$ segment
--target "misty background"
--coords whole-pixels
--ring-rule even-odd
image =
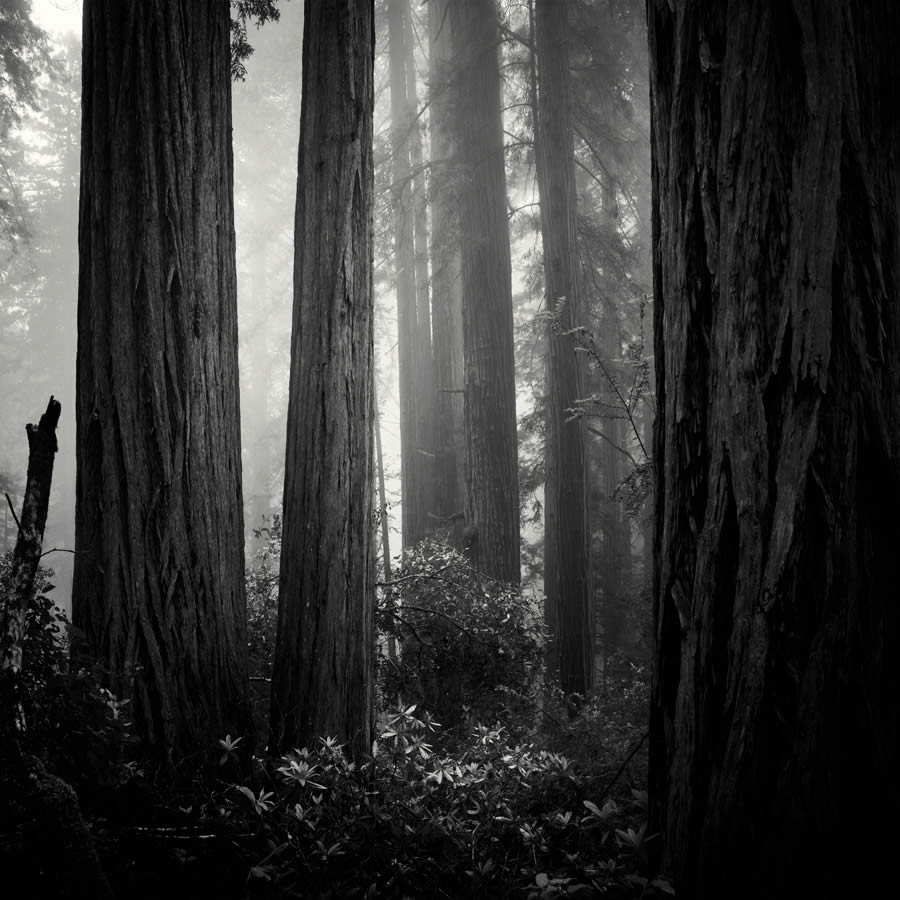
[[[593,526],[598,610],[625,609],[645,588],[648,552],[646,488],[629,507],[628,480],[641,465],[638,433],[649,435],[653,403],[649,393],[629,424],[608,397],[611,373],[619,366],[621,385],[632,385],[635,359],[646,366],[652,347],[645,307],[649,293],[649,129],[642,3],[576,3],[584,44],[571,47],[573,84],[581,99],[575,106],[579,239],[584,255],[585,329],[606,361],[587,387],[590,399]],[[5,214],[15,226],[3,237],[0,281],[0,486],[19,508],[27,458],[24,424],[36,419],[52,393],[63,403],[44,563],[54,569],[55,602],[69,611],[74,543],[75,453],[74,391],[79,171],[81,4],[72,0],[33,0],[33,21],[47,32],[50,62],[40,74],[33,103],[3,134],[0,180]],[[233,84],[233,110],[243,473],[247,565],[252,567],[262,528],[281,510],[291,323],[294,212],[300,111],[303,4],[295,0],[279,4],[281,20],[248,32],[254,52],[247,62],[245,78]],[[501,3],[508,211],[513,275],[523,583],[539,597],[542,586],[544,415],[546,328],[539,203],[533,144],[532,63],[528,47],[530,4],[524,1]],[[376,3],[375,216],[376,392],[392,556],[402,549],[396,271],[394,254],[390,76],[385,11]],[[415,126],[428,152],[430,95],[428,4],[413,3],[411,20],[416,99]],[[0,523],[0,550],[13,546],[16,526],[5,498]],[[421,168],[427,194],[430,166],[427,156]]]

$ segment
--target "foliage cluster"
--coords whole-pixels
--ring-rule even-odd
[[[81,662],[76,654],[70,655],[70,626],[65,615],[47,595],[53,589],[51,569],[39,568],[36,589],[37,595],[26,616],[21,672],[17,683],[18,699],[22,707],[26,728],[19,738],[23,751],[41,759],[52,772],[61,776],[77,788],[116,785],[132,772],[126,760],[131,741],[123,703],[102,685],[97,672]],[[14,602],[11,581],[12,551],[0,558],[0,605]]]
[[[401,650],[398,659],[382,653],[380,685],[384,700],[419,704],[448,728],[462,726],[464,731],[475,722],[505,721],[508,726],[534,707],[533,694],[542,672],[544,631],[534,600],[520,589],[496,581],[475,570],[461,553],[444,544],[427,540],[407,552],[390,583],[383,583],[377,616],[380,633],[393,638]]]
[[[475,722],[503,720],[509,727],[530,717],[541,672],[544,632],[533,600],[520,589],[495,581],[476,571],[462,555],[449,546],[429,540],[406,552],[389,582],[380,582],[376,618],[380,635],[378,689],[384,704],[398,702],[418,704],[445,725],[447,738]],[[277,625],[278,579],[282,522],[276,513],[253,531],[257,542],[253,564],[246,572],[250,673],[264,684],[270,673]],[[389,655],[388,646],[399,647],[399,654]],[[259,706],[266,702],[260,693]]]
[[[248,23],[255,20],[257,29],[270,20],[276,22],[280,19],[280,12],[274,0],[231,0],[232,15],[231,22],[231,74],[233,80],[243,81],[247,74],[246,61],[254,52],[248,38]]]
[[[326,738],[315,748],[298,749],[211,798],[196,814],[229,823],[244,839],[250,897],[410,897],[658,897],[672,892],[667,882],[647,875],[646,793],[634,789],[626,799],[611,799],[595,777],[583,773],[565,756],[536,749],[532,744],[510,745],[502,728],[478,727],[452,757],[434,751],[438,727],[427,714],[417,717],[415,705],[384,715],[375,754],[358,765],[348,759],[338,742]]]

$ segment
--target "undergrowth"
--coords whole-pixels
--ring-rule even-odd
[[[667,881],[648,875],[648,845],[654,838],[646,833],[646,792],[636,787],[611,797],[608,783],[564,756],[528,744],[510,744],[502,728],[479,726],[453,756],[439,754],[432,748],[440,727],[413,706],[384,715],[375,752],[359,766],[351,762],[335,739],[324,739],[314,748],[300,748],[276,760],[259,761],[253,777],[215,792],[195,813],[229,824],[241,838],[248,869],[247,897],[365,898],[439,897],[452,898],[656,897],[673,893]]]

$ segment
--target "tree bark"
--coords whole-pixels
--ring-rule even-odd
[[[887,881],[886,853],[894,850],[893,835],[872,824],[898,803],[900,619],[896,597],[900,574],[900,246],[897,160],[900,155],[900,67],[894,39],[900,32],[900,11],[892,0],[727,4],[654,0],[648,4],[651,57],[655,327],[657,374],[655,569],[656,650],[651,721],[651,831],[662,832],[663,866],[673,873],[680,897],[814,896],[844,892],[868,896],[869,881]]]
[[[374,688],[374,558],[372,537],[373,387],[372,196],[373,192],[372,125],[374,48],[373,3],[356,0],[306,0],[304,22],[303,85],[294,267],[294,315],[287,436],[280,603],[272,688],[271,747],[275,752],[312,744],[318,736],[337,736],[358,757],[371,751]]]
[[[237,348],[235,250],[233,225],[229,17],[227,4],[206,0],[189,3],[86,0],[84,11],[82,166],[79,235],[80,268],[78,310],[76,555],[72,615],[90,650],[108,671],[114,692],[131,699],[130,714],[144,743],[165,760],[212,751],[216,739],[250,730],[246,664],[244,566]]]
[[[575,176],[568,52],[568,6],[565,0],[536,0],[534,25],[538,64],[538,125],[535,132],[547,312],[554,313],[549,330],[545,505],[544,570],[545,604],[552,613],[544,618],[551,627],[548,668],[557,674],[564,692],[585,695],[592,684],[590,535],[585,444],[581,418],[572,418],[567,411],[583,397],[581,368],[571,330],[582,323],[578,279]]]
[[[507,210],[497,10],[493,0],[455,0],[449,5],[459,102],[456,106],[456,145],[460,170],[459,203],[465,396],[466,486],[465,506],[466,548],[476,568],[495,578],[518,585],[520,580],[519,511],[516,407],[510,251]]]
[[[453,137],[457,85],[453,75],[452,34],[448,0],[431,0],[428,4],[429,28],[429,59],[431,90],[429,101],[431,140],[431,250],[433,346],[435,374],[435,411],[436,474],[435,499],[440,528],[457,547],[461,547],[461,534],[456,540],[454,524],[463,520],[465,487],[464,372],[462,325],[462,302],[456,159],[455,143]]]

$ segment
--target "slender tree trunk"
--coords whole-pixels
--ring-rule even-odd
[[[374,423],[378,497],[379,507],[379,517],[382,545],[384,580],[389,583],[392,581],[392,563],[390,549],[390,533],[388,511],[385,486],[384,465],[380,424],[377,401],[374,407]],[[390,634],[388,638],[388,657],[393,660],[397,658],[397,648],[395,634]]]
[[[551,646],[548,662],[566,693],[586,694],[592,683],[590,535],[585,444],[581,418],[572,418],[567,411],[583,396],[581,368],[571,330],[582,323],[577,272],[575,168],[569,77],[567,3],[563,0],[536,0],[534,26],[539,70],[538,125],[535,130],[547,311],[554,313],[549,336],[545,503],[544,587]]]
[[[244,397],[250,402],[243,404],[243,435],[242,446],[248,451],[249,461],[245,467],[244,488],[250,529],[258,529],[264,520],[271,512],[270,495],[270,480],[272,473],[271,442],[269,438],[269,402],[271,359],[264,345],[254,354],[245,354],[242,358],[246,386]],[[268,276],[266,244],[261,244],[256,252],[252,286],[252,300],[257,309],[265,309],[268,297]],[[265,544],[265,538],[259,539],[252,537],[249,543],[249,552],[251,559],[260,546]]]
[[[372,0],[306,0],[303,51],[303,94],[295,234],[294,305],[278,626],[272,686],[271,748],[278,751],[311,744],[317,737],[332,735],[348,743],[357,758],[371,751],[374,686],[374,559],[371,533],[373,444],[372,139],[374,36]]]
[[[655,571],[656,647],[651,730],[651,831],[662,832],[663,865],[674,874],[679,897],[879,896],[869,887],[895,880],[886,862],[895,850],[894,832],[874,824],[900,800],[900,705],[900,609],[896,601],[900,572],[900,207],[897,166],[900,155],[900,67],[895,38],[900,32],[900,8],[891,0],[727,4],[649,2],[651,60],[655,325],[657,376]]]
[[[622,377],[618,360],[621,354],[615,308],[611,302],[605,308],[603,336],[600,344],[606,372],[614,385],[607,380],[602,389],[606,398],[607,417],[602,420],[601,428],[605,437],[600,448],[600,462],[602,477],[602,567],[603,598],[603,645],[604,669],[608,672],[608,661],[621,647],[627,606],[626,562],[628,551],[626,532],[627,525],[615,494],[621,480],[623,465],[623,453],[627,440],[623,407]]]
[[[454,528],[464,517],[465,470],[464,393],[464,368],[462,326],[462,290],[459,235],[456,153],[453,137],[457,85],[453,76],[452,27],[448,0],[428,0],[429,36],[431,156],[431,262],[435,383],[436,503],[439,525],[455,544],[461,546],[461,528]]]
[[[465,499],[466,547],[475,566],[494,578],[513,583],[520,582],[517,435],[510,252],[507,210],[497,10],[493,0],[455,0],[449,5],[459,102],[455,105],[458,160],[460,165],[459,204],[465,385],[466,495]]]
[[[78,310],[76,555],[73,592],[73,621],[111,678],[113,690],[131,699],[130,716],[143,740],[162,757],[179,758],[212,750],[218,737],[245,733],[250,728],[245,635],[244,552],[238,385],[235,255],[232,194],[230,48],[228,6],[215,0],[198,0],[189,4],[85,0],[84,9],[82,168],[79,237],[80,265]]]
[[[397,292],[401,450],[401,514],[403,548],[412,547],[424,537],[423,466],[419,452],[421,432],[421,386],[417,379],[421,361],[421,330],[418,323],[415,244],[415,214],[413,192],[414,185],[410,161],[410,137],[413,123],[408,100],[404,16],[409,14],[408,0],[388,0],[389,54],[391,105],[391,126],[394,233],[394,257]]]

